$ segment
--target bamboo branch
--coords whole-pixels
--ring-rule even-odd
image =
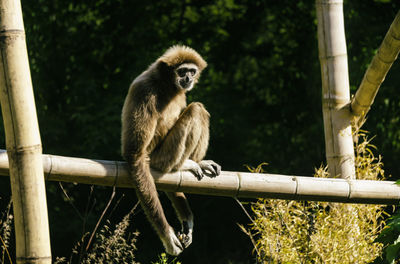
[[[400,10],[397,14],[376,54],[372,60],[355,95],[352,100],[351,105],[351,111],[354,116],[365,116],[373,103],[376,95],[388,72],[399,53],[400,49]]]
[[[351,116],[349,107],[350,97],[346,44],[344,27],[343,8],[343,0],[316,0],[316,4],[318,24],[318,37],[319,57],[321,66],[321,70],[323,101],[323,113],[326,151],[326,156],[329,172],[332,177],[337,177],[355,179],[354,154],[351,124]]]
[[[43,174],[43,168],[41,158],[42,150],[30,74],[20,0],[0,0],[0,100],[5,130],[6,142],[10,164],[11,184],[16,242],[16,257],[17,263],[51,263],[50,241],[45,188]]]
[[[252,198],[266,198],[339,202],[350,203],[397,204],[400,200],[400,188],[394,182],[386,181],[355,180],[293,176],[269,174],[223,171],[220,176],[213,178],[204,177],[200,182],[189,172],[177,172],[165,174],[152,170],[152,174],[159,190],[171,192],[175,191],[205,195]],[[130,180],[126,163],[121,161],[96,160],[48,155],[43,155],[43,166],[46,180],[123,187],[134,188]],[[0,149],[0,175],[8,176],[8,159],[5,151]]]

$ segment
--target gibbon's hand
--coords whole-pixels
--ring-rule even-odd
[[[199,165],[203,171],[206,176],[211,177],[215,177],[221,174],[221,166],[215,162],[211,160],[203,160],[201,161],[200,161]]]

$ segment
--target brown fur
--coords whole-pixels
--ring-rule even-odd
[[[196,64],[199,70],[195,80],[196,83],[201,71],[208,65],[198,53],[189,47],[181,46],[173,46],[144,72],[135,79],[131,85],[122,110],[122,154],[128,163],[131,177],[136,188],[136,192],[148,219],[156,230],[168,253],[177,255],[179,251],[171,251],[170,245],[175,238],[171,236],[171,228],[165,217],[150,170],[150,166],[165,173],[180,169],[185,160],[191,159],[199,163],[204,157],[208,146],[209,134],[209,114],[201,103],[192,103],[187,107],[185,92],[174,85],[174,69],[181,64],[190,62]],[[193,221],[192,213],[183,193],[170,193],[168,195],[174,207],[181,222]]]

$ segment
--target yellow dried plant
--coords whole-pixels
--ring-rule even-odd
[[[369,263],[382,253],[383,244],[374,242],[383,225],[384,205],[346,204],[322,202],[290,201],[267,199],[259,199],[250,205],[253,213],[252,222],[249,227],[240,227],[250,237],[254,245],[258,263],[365,263]],[[358,141],[355,145],[355,162],[357,179],[379,180],[383,179],[384,173],[382,160],[381,156],[376,157],[372,150],[375,149],[365,131],[357,131]],[[326,167],[322,166],[315,170],[315,177],[329,177]],[[256,168],[248,168],[253,172],[262,172],[263,168],[261,164]]]

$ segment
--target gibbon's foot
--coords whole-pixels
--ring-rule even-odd
[[[193,228],[188,226],[193,226],[193,224],[189,224],[187,221],[183,221],[182,224],[182,231],[178,233],[178,237],[184,248],[187,248],[192,242]]]
[[[178,237],[180,241],[184,248],[187,248],[192,242],[192,234],[190,233],[191,234],[178,233]]]
[[[221,166],[215,162],[211,160],[201,160],[199,164],[205,175],[209,177],[215,177],[221,174]]]
[[[170,227],[168,233],[168,235],[163,242],[164,247],[166,251],[169,255],[177,256],[178,255],[183,251],[184,247],[176,235],[172,227]]]

